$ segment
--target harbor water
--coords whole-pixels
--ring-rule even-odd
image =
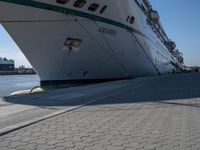
[[[40,83],[39,77],[36,75],[7,75],[5,76],[0,76],[0,97],[7,96],[16,91],[23,90],[25,90],[33,88],[34,86],[38,86]]]

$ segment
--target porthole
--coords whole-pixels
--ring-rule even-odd
[[[57,3],[64,4],[68,2],[70,0],[56,0]]]
[[[99,4],[94,3],[92,4],[88,7],[88,10],[92,11],[96,11],[98,9],[99,5]]]
[[[86,3],[88,1],[84,0],[78,0],[74,3],[74,7],[82,8]]]
[[[127,16],[126,22],[128,22],[130,17],[131,16]]]
[[[107,6],[106,5],[104,6],[103,7],[100,11],[100,14],[104,13],[105,9],[106,11]]]
[[[132,25],[134,23],[135,19],[135,17],[131,16],[130,21],[129,21]]]

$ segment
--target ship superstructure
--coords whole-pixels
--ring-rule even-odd
[[[0,56],[0,71],[4,71],[2,72],[9,71],[14,71],[14,60],[10,60],[12,59],[8,60],[7,58],[1,58]]]
[[[20,1],[0,0],[0,22],[10,35],[28,59],[37,72],[41,79],[42,86],[54,84],[82,82],[130,78],[140,76],[144,76],[155,75],[180,71],[184,66],[182,54],[176,48],[176,44],[169,39],[160,22],[160,17],[157,11],[154,11],[148,0],[57,0],[22,0]]]

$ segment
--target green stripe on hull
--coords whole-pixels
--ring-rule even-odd
[[[99,16],[95,15],[80,11],[67,8],[54,5],[41,2],[38,2],[30,0],[0,0],[1,1],[16,4],[31,7],[47,10],[56,12],[61,13],[69,14],[85,18],[90,19],[101,22],[113,25],[127,30],[131,32],[133,32],[145,37],[149,39],[147,36],[138,30],[116,21]]]

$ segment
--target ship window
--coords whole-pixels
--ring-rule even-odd
[[[94,3],[92,4],[88,7],[88,10],[92,11],[96,11],[99,6],[99,4]]]
[[[138,1],[139,0],[135,0],[136,3],[139,7],[140,5]]]
[[[141,6],[140,6],[143,12],[146,12],[146,9],[144,5],[142,3]]]
[[[126,20],[128,22],[130,17],[129,15]]]
[[[84,0],[78,0],[74,3],[74,7],[78,7],[79,8],[83,7],[86,3],[88,1]]]
[[[147,0],[143,0],[144,5],[148,8],[149,6],[149,2]]]
[[[64,4],[68,2],[70,0],[56,0],[57,3]]]
[[[132,25],[134,23],[135,19],[135,17],[131,16],[130,21],[129,21]]]
[[[106,11],[107,6],[106,5],[104,6],[103,7],[100,11],[100,14],[104,13],[105,9]]]

